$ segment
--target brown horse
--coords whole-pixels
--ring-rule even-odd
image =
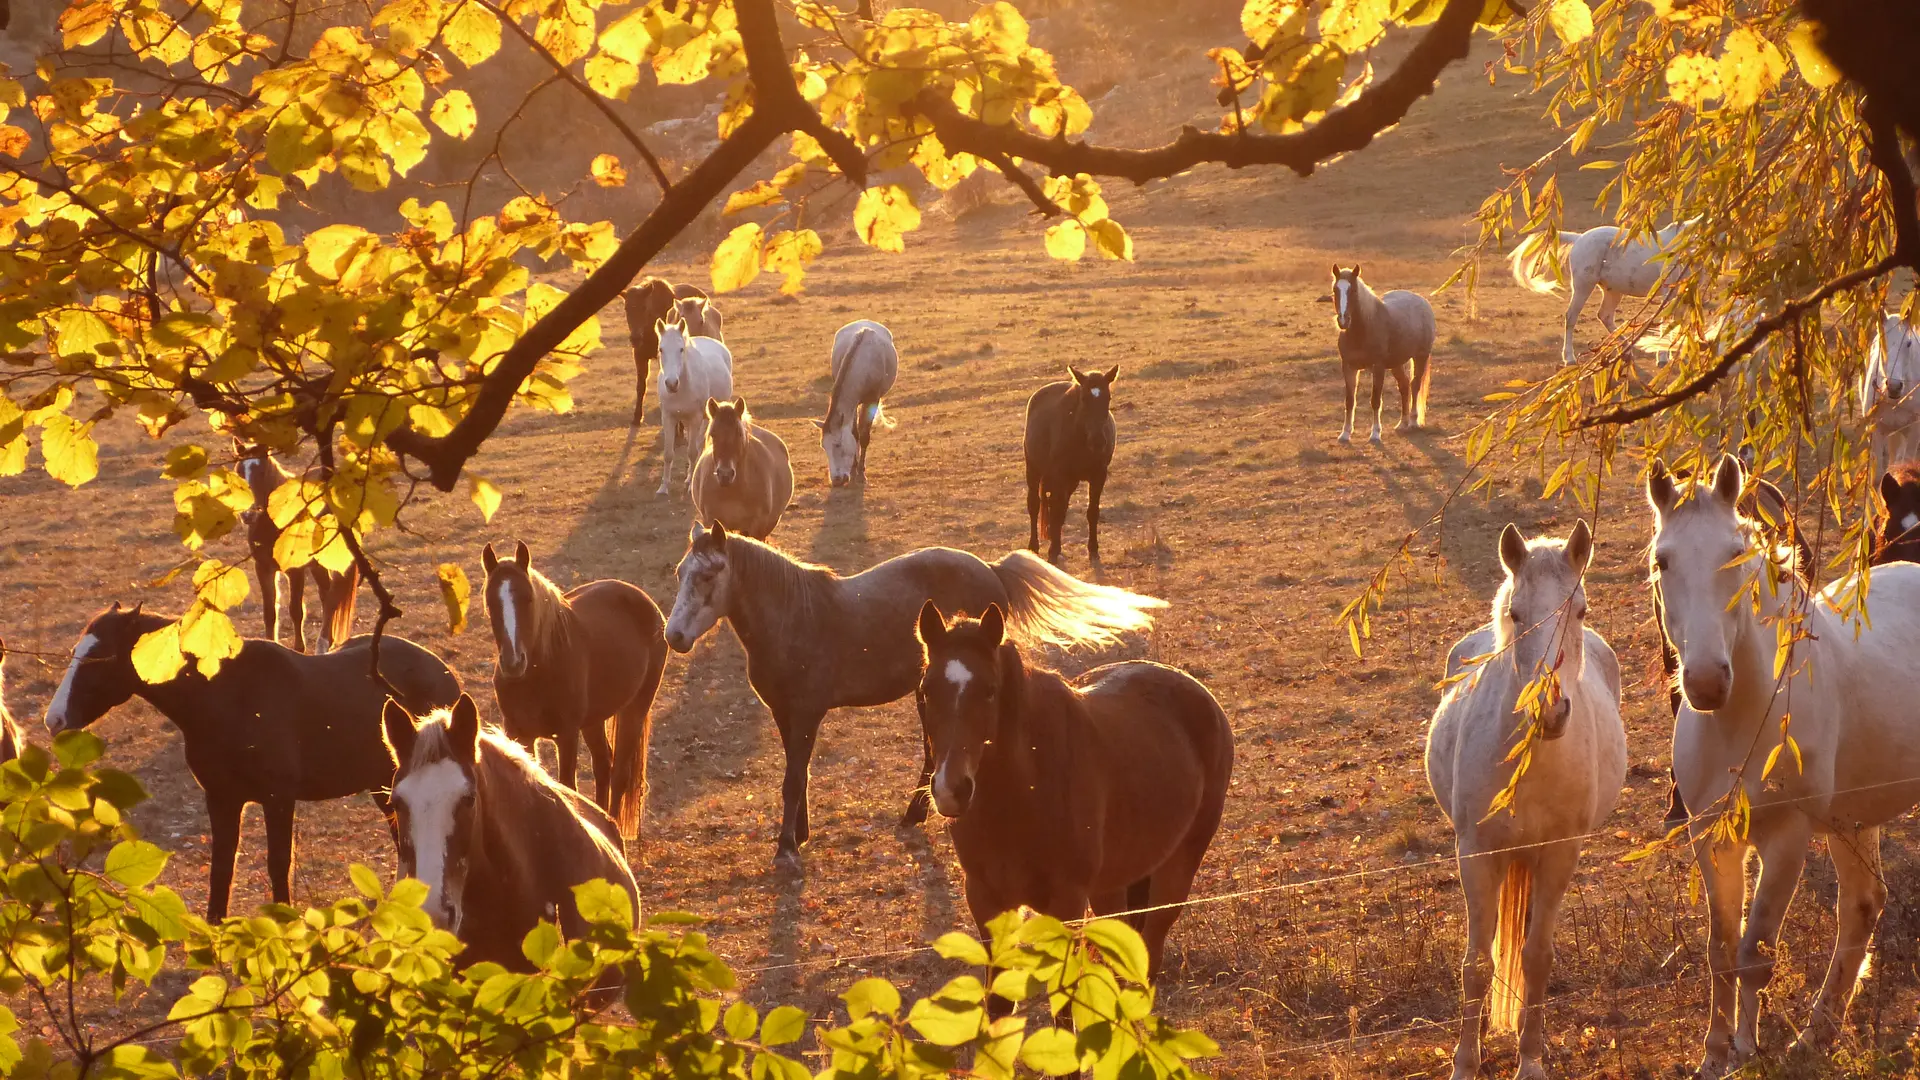
[[[24,738],[14,718],[6,707],[4,689],[4,669],[5,645],[0,641],[0,763],[12,760],[19,756],[25,745]]]
[[[556,741],[559,782],[577,790],[577,747],[584,735],[595,776],[595,801],[618,821],[621,834],[637,838],[644,796],[652,708],[668,655],[661,612],[645,592],[621,580],[596,580],[564,593],[531,566],[528,546],[518,542],[513,560],[500,560],[489,543],[482,554],[486,575],[485,602],[497,650],[494,684],[507,735],[531,751],[539,737]],[[610,747],[607,728],[610,718],[615,728]]]
[[[262,445],[241,450],[238,468],[254,496],[254,504],[243,515],[263,608],[265,639],[278,641],[280,570],[273,551],[283,530],[274,523],[267,505],[274,490],[292,477]],[[334,572],[313,561],[285,574],[294,650],[306,653],[304,590],[310,577],[319,595],[321,607],[321,652],[329,651],[350,637],[357,603],[359,576],[357,565],[350,564],[344,572]]]
[[[1126,912],[1145,940],[1153,973],[1160,970],[1164,944],[1221,819],[1234,757],[1233,732],[1220,705],[1203,685],[1180,670],[1141,660],[1098,667],[1074,680],[1025,664],[1016,644],[1006,640],[1004,615],[996,603],[980,617],[945,621],[936,603],[928,601],[919,615],[918,634],[925,651],[921,690],[925,731],[937,769],[931,786],[934,805],[952,821],[952,841],[964,871],[968,907],[983,929],[990,918],[1023,905],[1064,920]]]
[[[419,879],[429,887],[425,908],[435,924],[454,933],[465,945],[463,961],[492,962],[520,971],[532,970],[520,944],[541,918],[552,918],[568,938],[584,932],[572,887],[600,878],[626,890],[637,918],[640,900],[632,872],[621,853],[621,838],[612,818],[597,806],[545,775],[526,750],[496,732],[481,729],[473,699],[463,693],[451,710],[442,709],[417,722],[403,706],[388,700],[382,723],[395,773],[392,795],[401,876]]]
[[[1100,567],[1099,536],[1100,502],[1114,450],[1116,432],[1111,410],[1112,384],[1119,374],[1117,365],[1104,372],[1085,372],[1069,366],[1071,380],[1047,384],[1030,396],[1026,417],[1025,446],[1027,502],[1030,519],[1029,549],[1038,552],[1044,514],[1045,533],[1049,541],[1048,562],[1059,564],[1066,513],[1073,493],[1083,481],[1088,487],[1087,519],[1089,563]]]
[[[1881,526],[1879,541],[1872,560],[1874,565],[1895,561],[1920,562],[1920,466],[1913,463],[1898,463],[1886,471],[1880,480],[1879,491],[1886,515]]]
[[[674,285],[660,278],[649,276],[622,293],[632,343],[636,373],[636,401],[631,426],[638,427],[642,420],[645,392],[650,378],[649,365],[658,355],[657,322],[676,310],[687,325],[689,336],[704,336],[723,341],[723,322],[719,310],[712,305],[705,291],[691,284]]]
[[[709,419],[708,444],[693,470],[692,495],[696,518],[709,526],[723,521],[730,530],[763,540],[775,529],[793,494],[794,480],[786,444],[773,431],[754,425],[743,398],[735,397],[728,403],[709,398],[705,408]]]

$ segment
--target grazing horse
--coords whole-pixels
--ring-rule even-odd
[[[1613,333],[1615,312],[1623,296],[1648,297],[1658,286],[1665,270],[1664,257],[1681,231],[1697,219],[1673,223],[1653,234],[1654,243],[1628,238],[1616,226],[1602,226],[1579,233],[1559,231],[1558,243],[1571,245],[1566,262],[1572,287],[1563,322],[1563,366],[1576,363],[1573,335],[1582,309],[1596,286],[1604,292],[1599,316],[1609,333]],[[1514,281],[1529,291],[1544,295],[1557,295],[1561,288],[1557,273],[1548,269],[1554,257],[1553,246],[1544,236],[1529,236],[1508,255]]]
[[[819,726],[830,708],[884,705],[914,692],[919,682],[921,655],[911,629],[923,604],[931,598],[947,611],[984,611],[989,604],[1000,604],[1016,637],[1031,645],[1099,646],[1151,625],[1150,611],[1166,606],[1160,599],[1080,581],[1021,549],[990,565],[970,553],[936,546],[899,556],[849,577],[795,560],[770,545],[696,523],[676,572],[680,586],[665,632],[669,646],[684,654],[721,619],[727,620],[746,652],[749,682],[774,719],[785,750],[782,821],[775,861],[798,867],[799,849],[809,838],[807,807],[808,768]],[[907,824],[923,822],[927,808],[925,785],[933,767],[929,750],[921,780],[902,820]]]
[[[1089,563],[1100,566],[1098,534],[1100,500],[1115,447],[1115,424],[1111,414],[1111,386],[1118,373],[1117,365],[1104,372],[1085,372],[1069,366],[1071,381],[1046,384],[1029,397],[1026,418],[1025,447],[1027,502],[1030,520],[1029,550],[1039,551],[1041,513],[1045,509],[1050,562],[1059,565],[1065,516],[1072,494],[1083,481],[1088,485],[1087,525]]]
[[[848,323],[835,333],[830,364],[832,382],[826,418],[812,421],[821,432],[821,442],[827,457],[830,483],[836,487],[844,486],[857,476],[864,482],[868,447],[875,423],[892,428],[894,421],[883,412],[883,397],[892,390],[897,375],[899,358],[891,332],[879,322],[863,319]]]
[[[649,276],[623,293],[623,301],[633,349],[636,374],[636,400],[631,425],[636,428],[641,424],[651,361],[660,354],[656,322],[676,311],[694,334],[724,340],[722,319],[719,310],[711,304],[705,291],[692,284],[673,285],[657,277]]]
[[[1736,790],[1752,810],[1744,834],[1730,838],[1705,816],[1691,823],[1692,842],[1707,901],[1712,1013],[1699,1075],[1717,1078],[1756,1054],[1759,992],[1771,980],[1778,932],[1804,868],[1811,836],[1825,834],[1837,881],[1837,940],[1828,971],[1800,1044],[1823,1048],[1839,1031],[1886,894],[1880,859],[1880,828],[1920,801],[1920,669],[1911,660],[1920,641],[1920,566],[1900,561],[1879,567],[1872,575],[1871,621],[1844,618],[1834,607],[1858,583],[1844,578],[1816,595],[1789,567],[1790,552],[1771,544],[1761,526],[1738,512],[1746,474],[1737,458],[1722,456],[1711,482],[1684,493],[1659,462],[1649,472],[1645,493],[1655,515],[1652,577],[1661,597],[1665,633],[1678,647],[1684,702],[1674,726],[1674,767],[1683,798],[1696,811],[1737,806]],[[1778,626],[1798,616],[1805,626],[1783,667],[1776,667]],[[1759,854],[1760,869],[1743,922],[1741,912],[1747,854]],[[1790,733],[1797,749],[1766,765]]]
[[[1381,415],[1385,374],[1391,370],[1400,393],[1401,417],[1395,430],[1424,427],[1431,374],[1431,354],[1436,334],[1434,314],[1427,300],[1411,292],[1396,289],[1377,296],[1362,279],[1360,266],[1333,268],[1333,294],[1345,392],[1344,421],[1338,443],[1349,444],[1355,414],[1357,381],[1361,370],[1373,372],[1370,406],[1373,418],[1370,441],[1381,442]]]
[[[595,801],[618,821],[623,836],[638,837],[644,799],[652,707],[668,655],[660,610],[643,590],[620,580],[597,580],[563,592],[531,566],[529,548],[518,542],[513,559],[500,560],[489,543],[483,551],[486,607],[497,651],[494,684],[507,735],[531,751],[539,737],[556,741],[558,782],[577,790],[577,746],[585,738],[595,777]],[[608,722],[615,728],[609,745]]]
[[[21,731],[15,719],[7,708],[5,701],[4,661],[5,651],[4,643],[0,643],[0,764],[18,757],[26,745]]]
[[[392,793],[400,876],[419,879],[430,888],[424,907],[437,927],[451,931],[465,944],[464,963],[493,962],[521,972],[534,969],[520,946],[541,919],[550,917],[567,937],[579,937],[586,929],[573,893],[574,886],[599,878],[625,890],[638,916],[639,894],[613,820],[599,807],[545,775],[531,755],[515,742],[481,726],[473,700],[463,693],[451,710],[441,709],[417,721],[404,706],[389,699],[382,719],[394,774]]]
[[[1902,463],[1895,466],[1881,477],[1879,491],[1886,515],[1881,527],[1880,539],[1872,558],[1873,566],[1895,561],[1920,562],[1920,463]]]
[[[732,354],[722,342],[708,337],[692,336],[691,331],[677,316],[656,322],[660,358],[659,387],[663,449],[663,474],[657,494],[669,495],[676,449],[687,460],[689,490],[696,459],[705,444],[707,420],[705,405],[709,399],[733,397]]]
[[[693,471],[692,494],[696,517],[709,526],[722,522],[734,531],[762,540],[772,533],[793,496],[794,480],[786,444],[771,430],[754,425],[743,398],[735,397],[730,403],[709,399],[705,408],[709,419],[708,442]]]
[[[1165,941],[1219,825],[1235,755],[1231,724],[1208,689],[1186,672],[1144,660],[1100,666],[1072,680],[1025,662],[995,602],[980,617],[945,621],[935,601],[928,600],[918,618],[918,639],[925,649],[920,695],[926,738],[937,767],[931,785],[934,806],[951,821],[952,842],[963,869],[968,907],[983,931],[991,918],[1024,905],[1064,920],[1126,913],[1146,943],[1150,974],[1160,971]]]
[[[1494,598],[1491,622],[1463,638],[1449,653],[1447,675],[1458,677],[1433,714],[1425,763],[1436,800],[1454,828],[1467,915],[1467,946],[1462,968],[1464,1006],[1452,1077],[1467,1080],[1479,1073],[1484,1015],[1496,1031],[1518,1031],[1521,1078],[1543,1078],[1544,1002],[1553,960],[1553,941],[1562,902],[1578,863],[1583,837],[1595,831],[1612,811],[1626,775],[1627,749],[1620,713],[1620,670],[1614,651],[1588,624],[1583,578],[1592,553],[1591,533],[1582,519],[1567,540],[1525,540],[1511,523],[1502,532],[1497,550],[1507,576]],[[1509,809],[1492,813],[1493,802],[1512,777],[1515,755],[1533,723],[1520,703],[1524,688],[1550,673],[1536,739]],[[1469,656],[1487,657],[1471,670],[1465,664]]]
[[[294,476],[280,465],[265,446],[254,446],[240,451],[239,470],[254,498],[253,506],[244,513],[249,548],[261,596],[266,640],[278,641],[279,593],[280,569],[273,550],[283,530],[275,524],[267,506],[274,490]],[[350,637],[357,604],[359,573],[357,565],[351,564],[341,573],[329,570],[314,560],[285,574],[293,648],[306,653],[304,591],[309,576],[319,595],[321,607],[321,652],[329,651]]]
[[[84,728],[137,693],[181,730],[188,767],[205,794],[212,840],[207,918],[217,921],[227,914],[243,809],[248,802],[262,805],[268,834],[268,867],[274,903],[289,903],[295,804],[370,792],[384,815],[393,768],[382,741],[380,712],[389,690],[372,676],[368,636],[356,637],[332,653],[310,656],[252,638],[209,679],[190,664],[168,682],[147,684],[136,671],[131,651],[142,636],[170,624],[171,618],[116,604],[91,620],[73,651],[73,658],[44,718],[50,734]],[[381,674],[411,708],[423,711],[452,704],[460,696],[457,678],[437,656],[415,643],[388,634],[380,643]]]
[[[1870,414],[1878,404],[1881,413],[1873,420],[1870,440],[1875,468],[1885,471],[1905,462],[1920,460],[1920,380],[1920,334],[1898,314],[1885,315],[1880,333],[1875,336],[1862,383],[1862,408]]]

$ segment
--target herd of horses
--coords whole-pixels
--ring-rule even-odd
[[[118,602],[88,622],[44,715],[50,733],[81,729],[138,695],[178,728],[211,822],[208,916],[226,915],[244,805],[264,808],[272,899],[289,903],[295,805],[369,792],[387,821],[401,873],[428,884],[427,913],[466,942],[469,958],[525,968],[518,942],[542,918],[579,930],[572,886],[599,877],[640,899],[626,850],[641,837],[652,708],[668,662],[724,621],[745,651],[747,679],[772,716],[786,757],[775,864],[797,870],[808,836],[809,759],[827,712],[915,698],[925,754],[901,824],[948,817],[970,911],[980,923],[1019,905],[1062,918],[1121,915],[1142,931],[1154,970],[1223,815],[1234,759],[1234,733],[1213,694],[1184,670],[1137,659],[1065,677],[1041,663],[1047,650],[1104,650],[1149,629],[1164,600],[1072,576],[1058,567],[1068,501],[1086,484],[1089,563],[1099,567],[1099,506],[1117,435],[1111,401],[1118,370],[1079,370],[1031,395],[1025,427],[1028,545],[990,563],[962,550],[928,546],[848,576],[798,560],[769,541],[795,488],[786,443],[751,421],[716,307],[701,289],[648,278],[625,295],[636,361],[636,426],[656,359],[665,494],[683,456],[693,518],[669,613],[636,585],[605,579],[563,591],[538,571],[524,542],[506,558],[485,546],[483,601],[495,649],[496,731],[442,659],[407,639],[384,637],[351,637],[355,577],[311,571],[324,607],[319,651],[306,652],[299,572],[289,576],[293,648],[280,645],[270,495],[291,477],[264,448],[235,448],[257,503],[247,518],[267,627],[209,677],[190,667],[168,683],[144,683],[132,662],[135,642],[171,620]],[[1802,1043],[1821,1047],[1839,1031],[1881,908],[1880,827],[1920,801],[1920,671],[1907,660],[1920,636],[1920,485],[1919,427],[1899,423],[1920,381],[1920,338],[1895,317],[1874,349],[1866,385],[1886,459],[1871,621],[1849,625],[1833,606],[1846,581],[1813,591],[1810,554],[1779,491],[1727,455],[1708,478],[1678,477],[1656,462],[1644,486],[1653,517],[1650,575],[1674,722],[1672,824],[1690,838],[1708,899],[1711,1014],[1701,1074],[1717,1077],[1757,1053],[1758,992],[1771,979],[1776,938],[1815,833],[1828,837],[1840,888],[1837,945]],[[1563,540],[1503,531],[1494,553],[1504,574],[1488,622],[1451,649],[1425,761],[1434,796],[1455,830],[1467,922],[1456,1080],[1477,1075],[1486,1028],[1519,1032],[1520,1076],[1543,1077],[1545,1003],[1557,918],[1584,844],[1612,812],[1627,771],[1619,659],[1589,623],[1584,578],[1594,543],[1584,520]],[[1358,374],[1372,371],[1375,441],[1386,374],[1400,384],[1402,428],[1424,425],[1435,331],[1431,306],[1410,292],[1375,293],[1356,267],[1334,267],[1331,293],[1347,398],[1342,443],[1351,435]],[[832,486],[866,481],[867,449],[900,366],[891,332],[858,319],[835,334],[820,438]],[[1640,273],[1683,225],[1642,244],[1601,229],[1571,239],[1575,307],[1598,286],[1606,308],[1656,287]],[[1775,663],[1778,624],[1799,618],[1806,628],[1784,667]],[[1543,252],[1525,245],[1513,255],[1516,278],[1538,284]],[[0,753],[23,745],[0,688]],[[577,793],[579,742],[592,762],[594,797]],[[531,751],[540,738],[556,742],[557,768],[550,776]],[[1713,822],[1738,806],[1748,827],[1731,838]],[[1748,898],[1744,867],[1750,850],[1761,865]]]

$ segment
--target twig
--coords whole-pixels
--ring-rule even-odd
[[[1007,179],[1024,192],[1036,207],[1035,214],[1044,217],[1068,216],[1066,210],[1047,195],[1041,185],[1025,172],[1006,155],[998,152],[981,156],[1002,173]]]

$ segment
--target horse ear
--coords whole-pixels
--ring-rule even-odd
[[[1352,276],[1357,282],[1362,276],[1360,264],[1356,263],[1352,268]]]
[[[452,715],[448,730],[455,752],[468,760],[476,760],[478,756],[477,741],[479,722],[476,704],[470,695],[462,693],[452,710]]]
[[[1882,502],[1890,515],[1893,504],[1900,491],[1900,484],[1893,472],[1887,471],[1881,477],[1879,483],[1879,491]]]
[[[1117,377],[1119,367],[1117,364],[1104,373],[1103,379],[1109,386]]]
[[[990,645],[996,649],[1005,639],[1004,613],[996,601],[989,604],[980,621],[981,630],[990,640]]]
[[[1713,492],[1716,498],[1730,506],[1736,505],[1740,494],[1745,484],[1746,474],[1738,458],[1731,454],[1723,454],[1716,469],[1713,484]]]
[[[1678,493],[1671,474],[1663,461],[1656,459],[1649,469],[1645,487],[1647,501],[1657,515],[1663,515],[1671,511],[1678,499]]]
[[[490,541],[483,548],[482,560],[485,571],[490,574],[494,572],[499,562],[498,557]]]
[[[515,560],[522,569],[529,569],[531,562],[530,551],[526,542],[517,540],[516,545]]]
[[[724,551],[727,536],[727,532],[723,523],[716,519],[710,533],[715,551]]]
[[[918,618],[918,636],[923,645],[932,645],[944,639],[946,632],[944,617],[933,599],[928,599],[923,605]]]
[[[386,743],[393,758],[396,768],[410,760],[417,735],[417,728],[413,715],[397,700],[388,696],[383,709],[382,724]]]
[[[1566,544],[1565,551],[1568,562],[1577,575],[1584,573],[1589,565],[1593,548],[1591,532],[1585,519],[1578,519]]]
[[[705,408],[706,414],[710,420],[717,417],[721,404],[716,398],[709,397],[706,402]]]
[[[116,613],[121,611],[121,603],[116,599],[112,604],[109,610],[112,613]]]
[[[1499,544],[1499,551],[1502,562],[1509,575],[1517,575],[1525,565],[1529,556],[1526,541],[1514,523],[1508,523],[1501,533]]]
[[[813,426],[822,431],[825,431],[826,426],[824,420],[815,418],[810,418],[809,421]]]
[[[1745,512],[1764,521],[1770,526],[1778,527],[1787,521],[1788,505],[1784,494],[1774,483],[1756,476],[1744,496]]]
[[[736,395],[730,403],[733,409],[744,414],[746,410],[746,405],[742,396]]]
[[[1336,261],[1332,266],[1331,276],[1337,280],[1340,275],[1340,268]]]
[[[1085,375],[1078,369],[1072,365],[1068,365],[1067,369],[1073,382],[1077,384],[1083,384],[1086,379]]]
[[[144,606],[144,599],[136,602],[134,606],[130,610],[130,614],[135,615],[141,614]]]

